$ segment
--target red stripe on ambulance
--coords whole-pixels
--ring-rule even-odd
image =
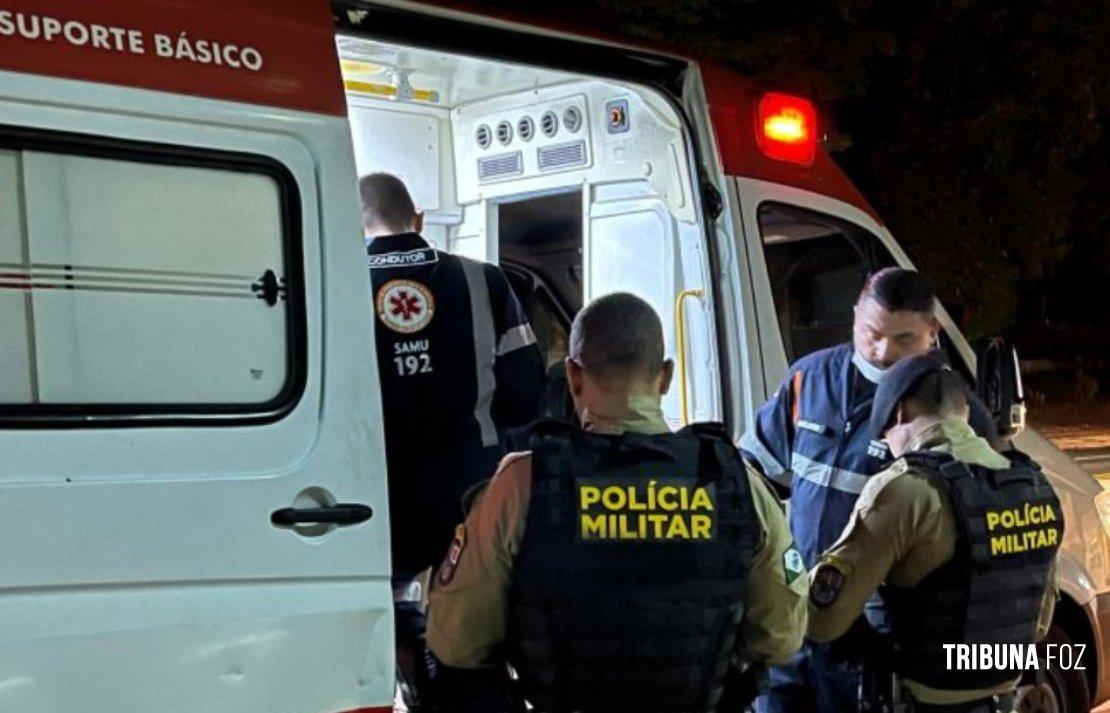
[[[239,0],[235,2],[154,0],[99,3],[70,0],[43,3],[38,0],[0,0],[0,69],[106,83],[336,115],[345,115],[345,104],[334,40],[334,30],[329,4],[323,0]]]

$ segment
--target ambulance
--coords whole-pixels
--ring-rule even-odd
[[[715,63],[519,17],[487,16],[454,4],[304,0],[115,0],[111,2],[0,0],[0,548],[0,711],[32,712],[379,713],[391,710],[394,688],[388,505],[380,402],[370,293],[356,184],[360,174],[388,170],[405,180],[426,217],[426,236],[442,249],[502,265],[528,312],[549,365],[565,356],[568,324],[585,301],[613,290],[631,290],[656,305],[680,378],[663,406],[671,424],[721,419],[738,439],[793,358],[849,338],[851,306],[864,274],[883,266],[912,264],[880,218],[821,148],[817,115],[809,101],[761,87]],[[1046,467],[1066,509],[1067,531],[1059,568],[1061,595],[1049,640],[1083,650],[1071,666],[1057,662],[1022,686],[1022,711],[1081,711],[1110,696],[1108,504],[1091,476],[1029,428],[1016,441]],[[1000,416],[1019,413],[1018,389],[997,376],[1015,363],[1003,352],[999,369],[979,368],[987,391],[1001,392]],[[977,356],[945,313],[943,347],[969,378],[977,376]]]

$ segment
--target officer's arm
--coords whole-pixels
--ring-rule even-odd
[[[449,667],[472,669],[503,664],[499,646],[504,641],[509,587],[513,561],[522,540],[530,490],[531,458],[525,454],[509,454],[484,492],[478,496],[451,546],[445,559],[434,576],[429,596],[428,643],[438,660]]]
[[[896,463],[893,468],[873,477],[864,488],[842,537],[821,557],[811,576],[810,607],[808,638],[818,641],[828,641],[842,636],[862,612],[865,602],[885,580],[893,567],[923,542],[932,542],[938,540],[941,527],[937,495],[923,480],[903,474]]]
[[[758,474],[749,469],[748,474],[758,524],[766,536],[754,555],[748,582],[744,618],[741,625],[739,640],[740,653],[747,661],[783,664],[801,647],[806,630],[808,579],[801,556],[795,548],[781,504]]]
[[[789,471],[793,447],[794,427],[793,411],[801,386],[801,372],[792,369],[790,375],[785,379],[771,398],[760,407],[754,422],[743,435],[739,444],[746,461],[773,482],[783,495],[788,494],[792,476]]]
[[[499,430],[527,424],[539,417],[546,384],[543,359],[530,323],[504,274],[496,266],[488,265],[485,270],[494,318],[496,353],[494,366],[496,386],[492,408],[493,417]]]

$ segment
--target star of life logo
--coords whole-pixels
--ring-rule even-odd
[[[1086,645],[1082,644],[1058,644],[1050,643],[1043,645],[1043,656],[1038,655],[1037,646],[1032,644],[941,644],[945,654],[945,666],[948,671],[957,671],[1012,670],[1023,671],[1054,668],[1066,670],[1086,670],[1082,660]]]
[[[376,313],[383,324],[393,331],[406,334],[421,330],[429,324],[434,314],[435,305],[434,298],[430,290],[422,284],[411,280],[399,280],[388,281],[378,290],[375,301]]]

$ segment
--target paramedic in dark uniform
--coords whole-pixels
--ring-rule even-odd
[[[424,628],[416,575],[438,562],[462,513],[460,504],[464,491],[493,473],[502,454],[499,439],[506,429],[535,420],[544,386],[542,359],[532,331],[500,268],[436,250],[419,234],[423,221],[403,183],[393,175],[375,172],[359,180],[372,293],[378,368],[381,385],[389,485],[392,556],[399,639],[418,645]]]
[[[903,360],[891,368],[877,392],[869,430],[874,438],[885,437],[896,462],[866,482],[842,537],[820,558],[813,575],[809,637],[823,642],[842,635],[859,616],[866,600],[878,590],[889,612],[894,653],[886,660],[901,681],[902,693],[916,711],[958,711],[962,713],[1009,713],[1013,707],[1014,688],[1027,659],[998,671],[992,664],[961,671],[953,644],[1020,645],[1025,652],[1045,635],[1051,622],[1056,595],[1054,567],[1064,525],[1060,505],[1049,483],[1036,464],[1019,452],[998,453],[968,425],[968,399],[961,377],[929,355]]]
[[[431,585],[428,641],[438,660],[437,700],[445,713],[505,711],[505,663],[517,671],[523,697],[544,713],[677,713],[714,710],[724,687],[722,681],[744,662],[784,662],[802,643],[808,586],[801,557],[794,548],[780,503],[756,472],[747,470],[722,426],[705,424],[670,433],[659,405],[673,374],[673,362],[664,359],[662,324],[650,304],[632,294],[616,293],[595,300],[578,314],[572,327],[566,364],[570,392],[582,426],[546,421],[536,425],[530,439],[531,450],[506,455],[493,479],[475,499]]]
[[[740,446],[747,460],[790,495],[789,513],[792,532],[807,567],[814,566],[816,558],[842,531],[858,495],[869,478],[890,463],[887,448],[866,429],[876,389],[886,369],[901,357],[923,354],[934,349],[940,329],[935,313],[936,299],[924,278],[915,271],[888,267],[867,278],[854,309],[853,341],[804,356],[790,367],[788,375],[773,397],[760,408],[754,424],[743,435]],[[820,710],[850,710],[857,696],[858,676],[855,666],[824,645],[808,643],[788,666],[771,669],[769,691],[757,702],[757,711],[768,713]],[[994,428],[984,406],[975,399],[973,417],[976,430],[993,438]],[[868,611],[873,618],[881,619],[881,610]]]

